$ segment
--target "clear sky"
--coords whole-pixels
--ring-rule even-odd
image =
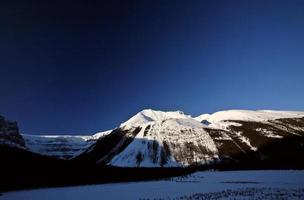
[[[304,110],[304,1],[255,0],[169,1],[109,1],[105,3],[101,1],[52,1],[3,0],[0,4],[0,114],[10,119],[18,121],[21,131],[27,134],[43,134],[47,133],[66,134],[91,134],[98,131],[114,128],[142,109],[149,108],[160,110],[181,110],[188,114],[195,116],[204,113],[228,109],[267,109]]]

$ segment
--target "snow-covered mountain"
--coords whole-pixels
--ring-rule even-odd
[[[166,167],[179,166],[200,165],[225,161],[235,161],[249,157],[260,160],[275,156],[279,156],[283,151],[279,149],[283,147],[290,148],[284,153],[290,157],[298,150],[304,151],[304,112],[280,111],[262,111],[232,110],[217,112],[213,114],[204,114],[194,118],[180,111],[172,112],[168,112],[156,111],[147,109],[140,112],[125,122],[121,124],[119,128],[100,140],[87,151],[78,157],[81,159],[88,159],[100,163],[123,167]]]
[[[204,129],[206,126],[187,115],[179,111],[175,112],[167,112],[148,110],[143,110],[127,121],[120,126],[120,129],[126,131],[131,130],[134,128],[140,128],[140,130],[131,143],[121,152],[110,161],[110,164],[116,166],[126,166],[131,167],[135,166],[144,167],[175,166],[183,166],[198,163],[204,164],[217,158],[217,150],[215,144],[209,134]]]
[[[254,111],[248,110],[228,110],[226,111],[222,111],[216,112],[212,114],[203,114],[199,116],[194,118],[195,119],[201,122],[203,122],[207,123],[210,127],[217,128],[221,128],[225,129],[225,127],[228,123],[229,126],[229,121],[241,121],[262,122],[266,122],[272,120],[287,118],[300,118],[304,116],[304,112],[286,111],[263,110]]]
[[[91,136],[60,135],[32,135],[20,134],[17,122],[10,121],[5,119],[4,117],[0,116],[0,145],[3,145],[21,149],[26,150],[43,155],[64,159],[70,159],[84,152],[100,138],[110,133],[112,131],[106,131],[97,133]]]
[[[261,110],[256,111],[242,110],[232,110],[222,111],[211,114],[203,114],[197,117],[192,117],[180,111],[166,112],[147,109],[138,113],[123,123],[119,127],[109,131],[101,132],[92,136],[54,136],[20,135],[15,127],[7,124],[3,119],[0,135],[0,142],[25,148],[35,153],[65,159],[81,160],[86,162],[123,167],[180,167],[228,162],[249,163],[269,162],[274,163],[286,162],[288,163],[301,161],[297,155],[304,155],[304,112]],[[16,130],[11,133],[6,130]]]
[[[24,139],[26,148],[30,151],[40,154],[54,157],[64,159],[70,159],[82,153],[92,145],[100,138],[110,133],[112,131],[107,131],[103,132],[97,133],[91,136],[86,136],[64,135],[29,135],[23,134],[22,136]]]

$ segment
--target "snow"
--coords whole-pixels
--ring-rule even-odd
[[[270,192],[276,190],[287,192],[289,196],[288,200],[295,198],[293,191],[304,187],[304,170],[263,170],[259,171],[231,171],[221,172],[213,171],[197,172],[185,177],[179,177],[158,181],[136,182],[109,184],[91,185],[71,187],[56,188],[21,191],[4,193],[0,198],[2,200],[38,200],[42,199],[47,200],[55,200],[59,199],[63,200],[67,199],[80,200],[88,199],[93,200],[105,199],[103,200],[126,199],[154,199],[158,198],[169,199],[180,197],[185,195],[189,196],[198,193],[222,192],[228,190],[232,190],[241,191],[247,188],[258,191],[267,188]],[[302,196],[298,199],[304,199],[304,194],[301,193]],[[229,199],[229,197],[223,198],[221,199]],[[245,198],[237,198],[241,199]]]
[[[168,119],[190,118],[192,117],[190,115],[186,115],[181,111],[170,111],[166,112],[162,111],[158,111],[150,109],[146,109],[138,113],[125,122],[120,125],[120,127],[124,127],[129,128],[135,127],[142,126],[150,122],[161,122]]]
[[[208,114],[203,114],[198,116],[193,119],[196,119],[198,121],[203,122],[201,121],[207,120],[208,122],[208,119],[211,115],[207,113]]]
[[[256,131],[260,132],[262,134],[267,137],[272,138],[279,138],[279,139],[283,138],[283,136],[277,135],[273,133],[273,131],[261,128],[257,128]]]
[[[125,122],[121,124],[120,128],[124,130],[131,130],[137,127],[141,127],[141,131],[137,134],[132,142],[121,152],[111,160],[110,164],[114,166],[129,167],[167,167],[188,166],[190,161],[187,159],[192,158],[191,162],[194,162],[204,164],[218,158],[218,152],[214,142],[208,133],[204,130],[207,126],[180,111],[170,111],[166,112],[147,109],[138,113]],[[203,155],[201,152],[189,151],[187,146],[191,145],[199,147],[195,149],[204,148],[211,153]],[[166,154],[166,160],[164,163],[164,152],[171,152]]]
[[[257,147],[252,146],[252,144],[250,142],[249,138],[247,138],[241,135],[243,133],[241,132],[235,132],[235,133],[241,141],[247,145],[248,146],[249,146],[252,151],[257,151],[258,150]]]
[[[24,139],[26,148],[33,152],[40,154],[45,155],[51,156],[64,159],[69,159],[74,157],[80,154],[90,147],[93,144],[101,137],[105,136],[111,132],[111,130],[109,131],[99,132],[91,136],[64,135],[31,135],[23,134],[22,136]]]
[[[211,137],[204,129],[206,126],[189,116],[187,116],[180,112],[163,112],[157,111],[145,110],[136,115],[122,125],[122,129],[138,126],[142,128],[140,132],[136,136],[133,141],[129,144],[127,148],[117,155],[111,160],[110,164],[114,166],[129,167],[159,167],[188,166],[190,157],[192,162],[204,164],[218,158],[218,152],[215,144]],[[165,164],[162,164],[163,159],[162,154],[165,150],[164,144],[167,144],[167,149],[171,152],[168,156]],[[187,145],[192,145],[199,148],[196,148],[197,152],[193,151],[189,152]],[[204,154],[200,152],[200,147],[206,149],[210,154]],[[141,162],[138,164],[138,157],[141,157]],[[144,113],[145,117],[143,119],[142,117]],[[149,121],[145,121],[148,117]]]
[[[193,119],[195,119],[199,121],[206,120],[212,123],[221,122],[228,120],[232,120],[251,121],[261,122],[265,121],[278,119],[283,118],[299,118],[304,117],[304,112],[288,111],[284,111],[264,110],[259,110],[255,111],[247,110],[229,110],[225,111],[222,111],[216,112],[210,115],[211,114],[203,114]]]
[[[264,110],[259,110],[255,111],[249,110],[228,110],[226,111],[222,111],[216,112],[212,114],[203,114],[196,117],[194,119],[200,122],[208,122],[208,127],[211,128],[217,129],[228,130],[229,132],[229,126],[241,126],[241,124],[234,122],[230,122],[233,121],[245,121],[262,122],[266,122],[270,120],[273,120],[285,118],[299,118],[304,117],[304,112],[296,111],[286,111]]]
[[[242,124],[234,122],[228,121],[221,121],[217,122],[213,122],[208,125],[208,128],[220,129],[223,130],[230,131],[230,126],[242,126]]]
[[[149,156],[151,152],[149,150],[148,145],[152,146],[155,140],[152,139],[148,137],[150,139],[144,139],[144,133],[145,129],[141,129],[141,130],[137,135],[132,143],[128,145],[128,146],[124,151],[117,155],[111,160],[110,164],[114,166],[133,167],[139,166],[142,167],[159,167],[160,165],[159,166],[160,161],[159,160],[162,146],[158,146],[157,153],[157,158],[158,158],[156,162],[153,162],[153,161],[150,156]],[[167,167],[181,167],[181,165],[177,163],[173,157],[170,157],[169,161],[164,165]],[[137,155],[141,155],[142,159],[142,160],[139,165],[138,163],[137,165]],[[162,142],[158,141],[158,145],[162,145]]]
[[[112,131],[113,130],[108,130],[106,131],[98,132],[91,136],[90,135],[91,138],[89,139],[98,139],[107,135],[111,133]]]

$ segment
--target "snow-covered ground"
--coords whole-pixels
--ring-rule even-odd
[[[216,172],[210,171],[194,173],[185,177],[178,177],[160,181],[138,182],[82,186],[61,188],[41,189],[4,193],[0,198],[2,200],[55,200],[59,199],[63,200],[68,199],[78,200],[123,199],[209,199],[304,199],[304,170],[265,170],[263,171],[238,171]],[[253,195],[256,196],[253,198],[247,198]]]

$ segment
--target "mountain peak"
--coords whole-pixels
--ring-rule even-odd
[[[191,118],[191,116],[190,115],[186,115],[181,111],[161,111],[149,109],[144,109],[136,114],[128,120],[120,125],[120,127],[125,127],[123,126],[130,127],[136,127],[140,126],[153,122],[161,122],[165,120],[172,119],[180,119]]]

